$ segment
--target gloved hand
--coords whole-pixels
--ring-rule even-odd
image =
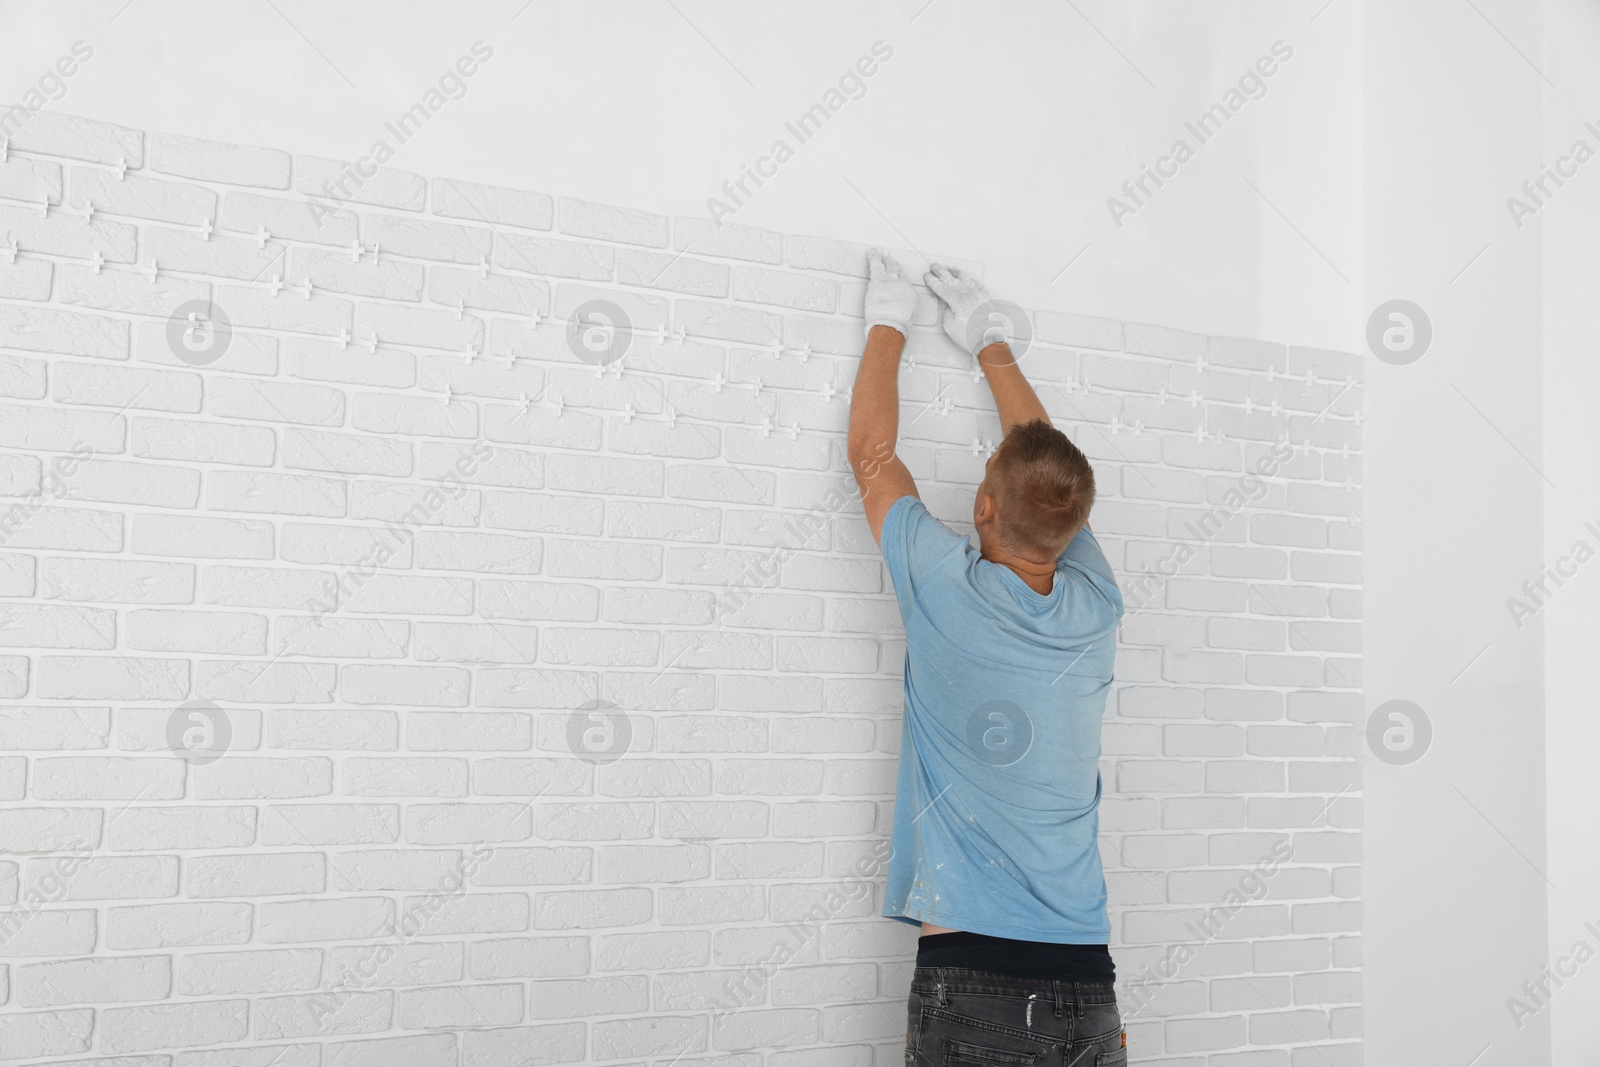
[[[905,278],[898,264],[878,249],[874,248],[868,250],[869,278],[865,296],[865,328],[869,334],[874,325],[890,326],[904,336],[908,335],[909,323],[915,312],[918,297],[910,282]]]
[[[1005,320],[984,307],[994,303],[982,283],[957,268],[947,268],[935,262],[924,276],[923,281],[945,306],[942,322],[945,332],[959,347],[976,357],[981,350],[991,344],[1007,340]]]

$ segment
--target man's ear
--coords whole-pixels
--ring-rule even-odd
[[[977,489],[977,506],[976,519],[980,522],[992,521],[996,513],[996,503],[992,494],[981,486]]]

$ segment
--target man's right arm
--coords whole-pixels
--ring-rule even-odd
[[[1021,371],[1008,344],[1002,341],[988,345],[979,352],[977,358],[989,384],[1002,425],[1002,434],[1008,433],[1013,426],[1036,420],[1054,426],[1036,393]]]
[[[996,330],[984,318],[993,319],[992,300],[982,283],[959,269],[932,263],[923,280],[945,305],[943,325],[946,332],[957,344],[969,349],[981,345],[974,355],[985,375],[996,403],[1003,436],[1015,426],[1038,420],[1054,426],[1037,395],[1022,373],[1009,345],[1002,339],[994,339]]]
[[[996,342],[982,349],[977,357],[995,401],[1002,428],[1002,435],[1009,432],[1014,426],[1037,420],[1051,424],[1051,420],[1035,392],[1022,373],[1007,342]]]
[[[977,357],[990,387],[1002,425],[1002,434],[1007,433],[1014,426],[1037,420],[1053,426],[1052,422],[1036,393],[1021,371],[1006,342],[997,342],[982,349]],[[1086,519],[1084,526],[1090,527]]]

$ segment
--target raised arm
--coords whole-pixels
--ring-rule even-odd
[[[950,338],[974,355],[983,371],[995,400],[1004,435],[1016,425],[1036,420],[1050,422],[1049,416],[1020,369],[1004,337],[1005,321],[982,284],[959,269],[933,264],[923,280],[945,305],[944,327]]]
[[[977,358],[993,395],[1002,425],[1002,434],[1009,432],[1013,426],[1037,420],[1050,424],[1051,420],[1035,392],[1013,357],[1009,344],[1003,341],[990,344],[980,350]]]
[[[1005,316],[980,282],[958,269],[933,264],[923,280],[945,305],[943,325],[950,338],[973,354],[985,375],[995,401],[1003,436],[1017,426],[1038,420],[1053,426],[1052,421],[1031,385],[1027,381],[1005,338]]]
[[[909,324],[916,307],[916,293],[892,260],[873,249],[869,253],[869,279],[865,301],[867,338],[852,394],[847,447],[848,459],[862,496],[864,512],[875,540],[880,542],[884,519],[895,500],[918,493],[913,478],[896,453],[898,430],[898,370]]]

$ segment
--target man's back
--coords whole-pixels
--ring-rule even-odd
[[[882,546],[907,632],[906,697],[893,843],[884,914],[904,921],[1011,938],[1074,944],[1106,944],[1109,934],[1097,838],[1101,720],[1111,680],[1122,600],[1094,534],[1083,528],[1062,553],[1049,594],[1037,593],[1009,568],[983,559],[967,540],[932,517],[917,498],[906,495],[891,505],[882,527]]]

